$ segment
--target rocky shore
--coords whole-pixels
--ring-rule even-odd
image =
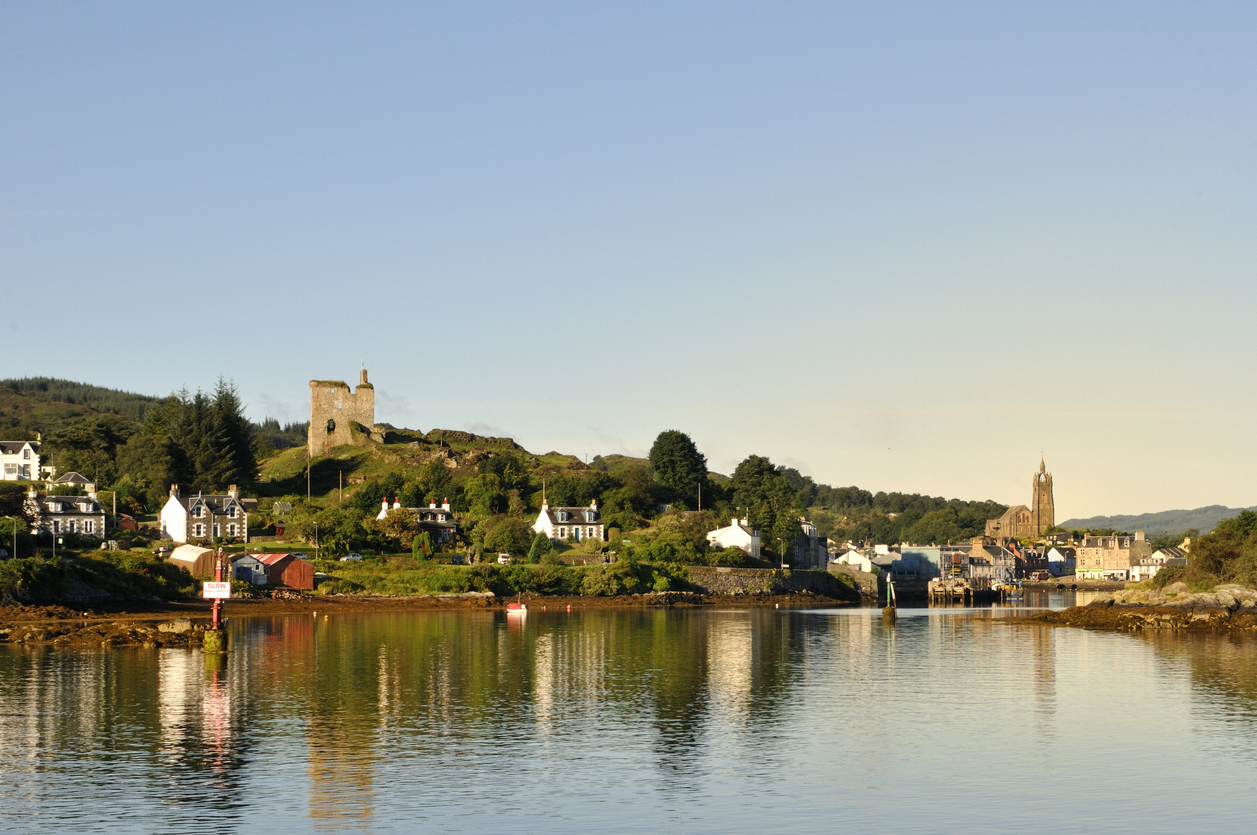
[[[200,601],[180,602],[137,601],[83,609],[60,606],[0,605],[0,644],[84,649],[128,646],[159,647],[199,647],[209,622],[209,603]],[[793,594],[743,593],[720,595],[673,591],[605,597],[583,596],[522,596],[531,611],[566,611],[643,608],[730,607],[744,608],[767,607],[808,608],[852,605],[850,600],[806,592]],[[228,600],[223,608],[227,618],[323,613],[327,614],[384,611],[502,609],[507,601],[486,593],[471,593],[414,597],[354,596],[314,596],[292,599]]]
[[[1231,584],[1218,586],[1207,592],[1192,592],[1185,583],[1178,582],[1161,589],[1135,589],[1119,591],[1100,597],[1086,605],[1055,612],[1046,612],[1018,620],[1025,622],[1098,629],[1133,631],[1156,629],[1212,631],[1257,630],[1257,590]]]

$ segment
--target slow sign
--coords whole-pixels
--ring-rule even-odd
[[[208,599],[226,599],[231,597],[231,585],[229,581],[218,582],[210,581],[204,581],[203,587],[202,597]]]

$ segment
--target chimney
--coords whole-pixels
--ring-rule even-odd
[[[239,492],[237,484],[231,484],[228,489],[227,494],[230,498],[238,500],[239,498]]]
[[[443,498],[442,509],[446,511],[450,511],[450,504],[448,498]]]
[[[591,501],[590,509],[597,509],[597,503],[596,499],[592,500]]]
[[[386,513],[389,507],[388,503],[388,499],[385,497],[382,501],[382,513]]]
[[[429,508],[432,509],[436,509],[436,503],[434,499],[430,501]]]
[[[400,509],[401,507],[399,497],[395,497],[393,504],[393,509]]]
[[[172,483],[169,495],[173,498],[179,498],[180,496],[178,485]]]

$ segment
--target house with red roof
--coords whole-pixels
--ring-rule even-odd
[[[281,585],[298,590],[314,590],[314,575],[313,566],[300,553],[274,553],[272,554],[256,554],[250,555],[264,567],[268,585]]]

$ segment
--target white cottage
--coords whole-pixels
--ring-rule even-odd
[[[707,542],[714,547],[726,548],[731,547],[738,548],[751,557],[757,559],[761,558],[761,542],[758,530],[750,527],[748,518],[732,518],[729,526],[719,528],[707,533]]]
[[[551,507],[544,503],[532,529],[539,533],[544,533],[552,540],[565,540],[572,539],[578,541],[590,540],[605,541],[604,525],[597,507],[597,501],[593,500],[589,507]]]

